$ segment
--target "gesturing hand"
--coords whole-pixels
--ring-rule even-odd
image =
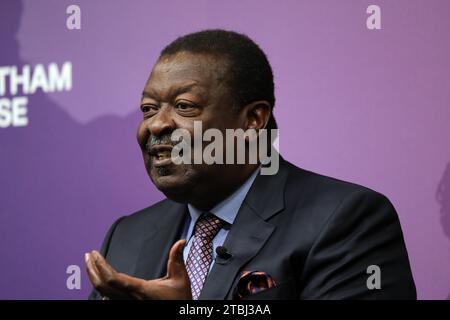
[[[167,265],[167,273],[165,277],[153,280],[146,280],[134,277],[115,271],[106,261],[98,251],[93,251],[85,255],[88,276],[95,289],[100,292],[103,296],[112,299],[150,299],[173,300],[192,299],[190,283],[183,258],[183,249],[187,240],[179,240],[171,248]]]

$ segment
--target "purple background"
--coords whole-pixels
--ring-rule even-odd
[[[386,194],[393,202],[399,213],[420,299],[447,299],[450,293],[450,61],[450,1],[312,1],[68,1],[19,1],[1,0],[0,5],[0,66],[44,63],[71,61],[73,65],[73,89],[69,92],[30,95],[28,105],[29,127],[0,129],[0,298],[83,299],[91,288],[84,270],[83,253],[99,246],[108,227],[119,216],[133,212],[163,198],[147,178],[135,138],[140,115],[138,109],[140,93],[160,49],[179,35],[206,28],[219,27],[244,32],[258,42],[267,53],[275,74],[277,103],[275,112],[280,128],[280,149],[285,158],[304,168],[365,185]],[[382,30],[371,31],[366,28],[366,9],[369,4],[379,4],[382,14]],[[82,267],[82,290],[66,289],[66,266],[76,264]],[[70,31],[66,27],[66,6],[76,3],[81,7],[82,29]]]

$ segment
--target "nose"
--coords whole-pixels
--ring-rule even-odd
[[[155,136],[159,136],[162,132],[167,131],[173,131],[175,128],[175,124],[173,120],[172,113],[169,107],[163,106],[154,116],[149,119],[148,125],[148,129],[151,135]]]

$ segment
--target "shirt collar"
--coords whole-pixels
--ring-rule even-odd
[[[209,211],[217,217],[226,222],[230,224],[233,224],[239,210],[249,190],[260,171],[260,167],[254,171],[251,175],[238,189],[225,199]],[[192,222],[196,223],[197,220],[203,212],[190,204],[188,204],[188,208],[190,216]]]

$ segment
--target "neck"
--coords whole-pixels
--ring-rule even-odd
[[[188,202],[196,208],[202,211],[209,211],[232,194],[234,192],[250,177],[259,166],[258,164],[255,165],[250,165],[246,166],[244,170],[241,171],[241,174],[235,175],[233,179],[229,183],[217,184],[217,187],[209,186],[202,192],[201,196],[194,197]]]

